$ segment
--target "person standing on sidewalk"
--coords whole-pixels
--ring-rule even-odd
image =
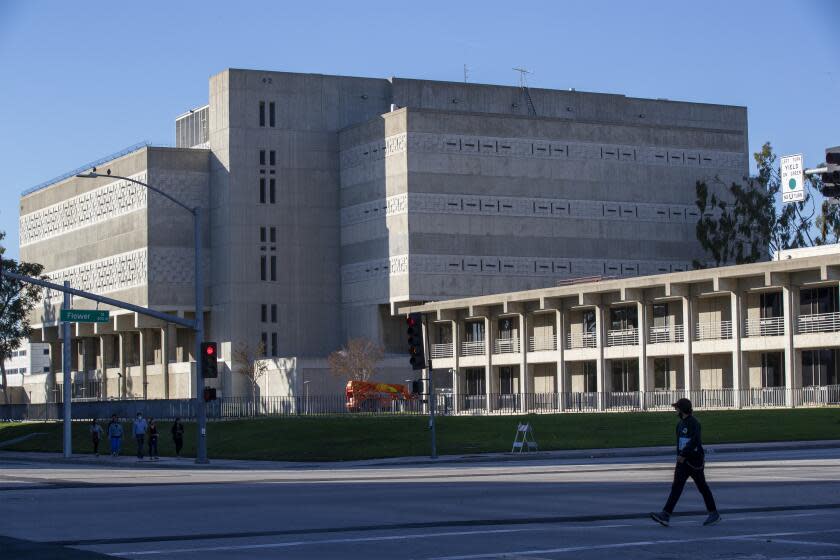
[[[156,422],[154,418],[150,418],[148,423],[149,435],[149,453],[150,459],[155,460],[159,460],[158,451],[158,431]]]
[[[92,421],[89,429],[94,453],[97,458],[99,455],[98,450],[101,438],[103,431],[96,418],[95,417]]]
[[[108,434],[110,441],[111,451],[111,455],[115,457],[121,452],[121,440],[123,433],[123,427],[118,421],[115,413],[111,418],[108,428]]]
[[[147,421],[143,418],[142,413],[138,412],[135,420],[133,424],[133,431],[137,444],[137,458],[141,460],[143,459],[143,451],[145,436],[148,426]]]
[[[669,526],[670,517],[680,497],[686,482],[689,477],[693,479],[704,500],[708,515],[702,525],[706,526],[718,523],[721,518],[717,510],[713,496],[705,478],[704,470],[705,464],[705,456],[701,438],[701,426],[698,420],[694,418],[691,400],[682,398],[672,405],[677,411],[680,418],[676,431],[677,441],[677,462],[675,467],[674,478],[671,491],[663,510],[658,513],[650,513],[651,518],[664,526]]]
[[[174,422],[172,426],[171,431],[172,436],[175,447],[176,456],[180,457],[181,450],[183,446],[183,442],[184,426],[179,417],[177,417]]]

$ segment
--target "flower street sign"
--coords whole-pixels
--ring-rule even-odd
[[[60,317],[61,321],[69,322],[90,323],[101,323],[108,322],[110,317],[110,312],[107,310],[95,310],[73,309],[62,309],[60,312]]]

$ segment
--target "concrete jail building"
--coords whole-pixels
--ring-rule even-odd
[[[704,180],[719,191],[748,174],[747,111],[742,107],[631,98],[619,95],[394,78],[382,79],[228,69],[210,78],[208,104],[176,118],[176,148],[140,145],[97,163],[99,170],[137,178],[205,210],[203,232],[207,339],[219,341],[226,371],[216,383],[222,395],[244,394],[246,382],[230,370],[232,345],[264,343],[272,372],[260,385],[264,395],[301,394],[305,382],[312,394],[332,393],[342,386],[327,373],[325,357],[352,337],[366,337],[383,344],[382,378],[401,382],[411,375],[405,356],[403,319],[395,315],[398,306],[554,286],[559,282],[586,276],[634,277],[683,271],[705,256],[695,238],[695,181]],[[191,318],[193,312],[191,216],[156,194],[118,180],[77,178],[73,172],[26,191],[20,201],[20,258],[44,264],[48,276],[73,286]],[[114,309],[110,323],[75,326],[72,369],[80,386],[91,382],[101,398],[191,396],[192,332]],[[30,382],[47,400],[58,389],[62,343],[57,319],[60,294],[49,294],[33,318],[33,341],[51,344],[52,372]],[[77,309],[94,305],[76,298]]]

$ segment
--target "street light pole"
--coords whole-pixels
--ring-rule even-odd
[[[198,206],[190,207],[167,193],[143,182],[124,176],[112,175],[109,168],[106,174],[97,173],[95,167],[90,173],[75,175],[80,178],[107,178],[124,180],[144,187],[159,194],[187,211],[193,216],[194,226],[194,283],[195,315],[192,327],[195,334],[195,347],[194,351],[195,365],[196,389],[195,401],[196,405],[196,417],[198,425],[198,437],[196,463],[203,464],[208,463],[206,437],[206,409],[203,397],[205,383],[200,370],[201,346],[204,341],[204,323],[203,319],[204,297],[201,260],[201,210]]]

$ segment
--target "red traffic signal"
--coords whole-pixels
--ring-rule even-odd
[[[218,355],[218,342],[203,342],[201,345],[201,350],[200,365],[202,378],[218,378],[218,373],[217,357]]]

